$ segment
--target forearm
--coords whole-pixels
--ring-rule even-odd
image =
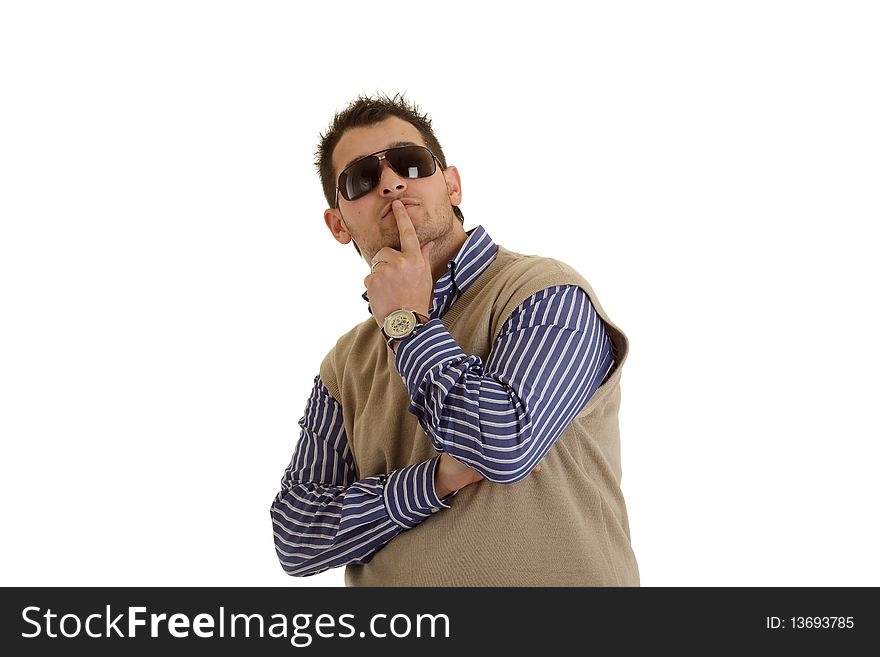
[[[365,563],[376,552],[402,531],[415,526],[429,516],[432,509],[448,506],[437,495],[434,486],[439,457],[383,474],[355,480],[356,470],[344,426],[342,408],[317,375],[300,424],[302,430],[295,450],[281,480],[281,489],[272,503],[271,512],[276,550],[283,569],[291,575],[309,575],[350,563]]]
[[[432,320],[421,332],[401,342],[394,360],[412,398],[409,410],[416,415],[436,449],[447,452],[488,479],[500,483],[512,483],[526,477],[601,384],[614,362],[603,325],[582,289],[559,286],[534,296],[519,308],[504,325],[485,364],[480,357],[466,354],[439,320]]]
[[[416,415],[435,448],[448,454],[489,480],[500,483],[517,480],[528,475],[537,460],[529,461],[529,448],[534,445],[531,440],[531,425],[527,410],[511,389],[505,387],[485,373],[482,358],[467,355],[438,321],[426,325],[426,331],[410,342],[402,342],[396,357],[410,393],[409,411]]]
[[[286,573],[295,576],[306,576],[351,563],[364,563],[401,532],[416,526],[430,516],[433,509],[449,508],[442,499],[448,492],[440,495],[434,488],[439,457],[383,475],[365,478],[345,487],[309,483],[291,482],[277,494],[271,508],[277,554]]]

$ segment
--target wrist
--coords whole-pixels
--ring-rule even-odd
[[[393,312],[387,316],[381,325],[380,330],[384,337],[388,346],[396,353],[398,345],[400,341],[409,337],[430,321],[430,314],[404,309]]]
[[[440,455],[435,472],[435,491],[438,498],[441,499],[452,493],[455,489],[451,488],[446,482],[445,471],[445,465],[444,461],[449,458],[445,452]]]
[[[455,492],[455,489],[452,489],[438,481],[440,478],[439,469],[435,477],[435,490],[437,497],[441,500],[453,492]]]

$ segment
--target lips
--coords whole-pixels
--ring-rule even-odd
[[[394,199],[397,200],[401,200],[405,207],[419,206],[419,203],[413,200],[407,199]],[[392,206],[390,202],[385,209],[382,215],[383,218],[389,214],[392,210]]]

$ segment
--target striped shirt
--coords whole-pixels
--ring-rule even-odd
[[[401,532],[417,525],[433,513],[448,507],[455,492],[440,500],[433,485],[440,452],[446,452],[494,483],[512,483],[527,477],[613,369],[614,361],[610,340],[585,291],[574,285],[553,286],[537,292],[517,307],[503,326],[485,363],[480,357],[464,353],[441,322],[442,317],[494,259],[498,247],[480,225],[472,230],[435,285],[430,321],[399,343],[394,362],[409,392],[410,408],[439,454],[429,460],[386,473],[357,480],[355,467],[344,429],[342,408],[317,375],[303,417],[298,421],[302,432],[271,508],[276,548],[283,569],[292,576],[307,576],[350,563],[361,564]]]

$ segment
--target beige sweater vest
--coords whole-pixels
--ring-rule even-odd
[[[616,362],[614,370],[543,458],[541,471],[513,484],[499,484],[484,480],[461,489],[449,502],[451,508],[438,511],[413,528],[404,531],[380,548],[365,565],[347,564],[344,578],[347,586],[639,586],[639,571],[631,545],[627,512],[622,492],[618,417],[621,370],[629,349],[626,336],[609,320],[590,285],[571,267],[553,259],[519,254],[499,246],[497,256],[441,320],[465,353],[478,355],[485,361],[500,329],[516,307],[537,291],[556,285],[575,284],[582,287],[605,322],[613,345]],[[407,411],[408,392],[373,317],[343,335],[321,364],[320,373],[325,386],[342,407],[345,428],[358,478],[373,476],[427,460],[438,454],[415,417]]]

